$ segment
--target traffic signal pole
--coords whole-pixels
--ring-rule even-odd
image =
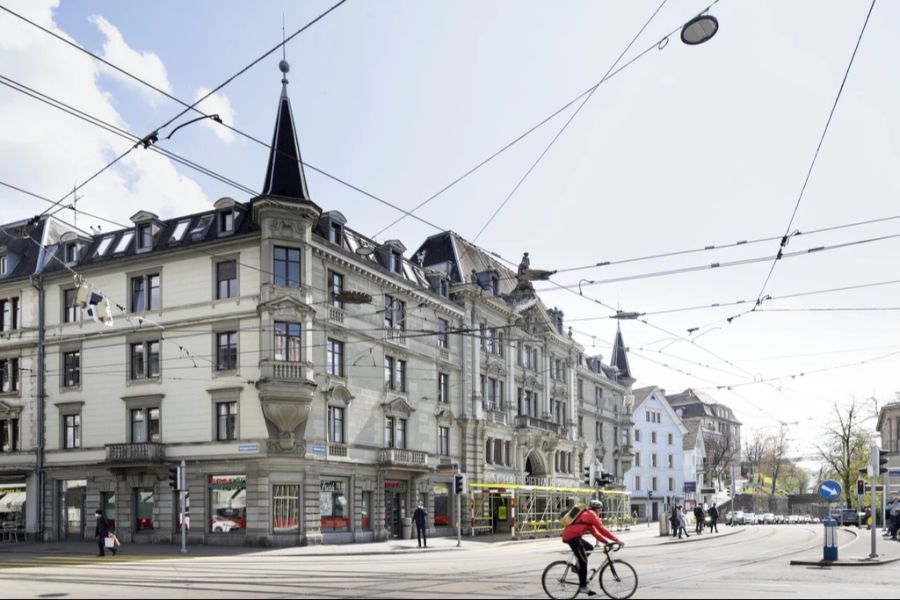
[[[181,516],[181,553],[187,553],[187,544],[186,540],[187,528],[188,527],[185,507],[186,485],[186,462],[182,459],[180,469],[180,488],[179,492]]]
[[[880,457],[880,449],[877,443],[873,441],[871,444],[871,467],[870,471],[871,489],[871,493],[870,512],[872,520],[871,531],[871,552],[868,558],[875,559],[878,555],[876,549],[876,545],[877,541],[875,524],[876,520],[876,506],[877,482],[880,475],[879,471],[880,467],[879,461]]]

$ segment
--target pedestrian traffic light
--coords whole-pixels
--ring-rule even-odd
[[[454,474],[454,486],[456,494],[461,494],[465,493],[466,489],[466,475],[461,473]]]
[[[654,491],[650,490],[648,492],[648,500],[652,500],[653,498],[653,492]]]
[[[865,494],[865,480],[861,479],[857,479],[857,495],[861,495],[860,496]]]
[[[588,465],[583,468],[583,483],[585,486],[592,487],[594,486],[594,465]]]
[[[879,450],[879,465],[880,469],[879,473],[882,474],[887,473],[888,469],[884,465],[888,464],[887,451],[885,450]]]
[[[169,467],[169,485],[172,489],[177,491],[182,488],[182,482],[181,469],[179,466]]]

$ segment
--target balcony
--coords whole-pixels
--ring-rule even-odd
[[[312,379],[312,375],[310,367],[307,363],[277,360],[265,360],[260,362],[260,368],[262,379],[270,381],[303,381]]]
[[[565,436],[565,428],[558,424],[533,417],[521,415],[515,417],[515,425],[516,429],[533,429],[540,430],[556,434],[556,435]]]
[[[344,324],[344,311],[340,308],[332,306],[327,306],[327,319],[332,322],[340,324]]]
[[[490,423],[504,426],[508,425],[508,417],[507,413],[495,410],[488,408],[486,414],[486,420]]]
[[[448,348],[444,347],[439,347],[439,358],[444,361],[449,362],[450,360],[450,352]]]
[[[328,456],[331,458],[346,458],[348,455],[348,448],[345,444],[329,443],[328,448]]]
[[[428,468],[428,453],[402,449],[393,449],[389,448],[379,450],[379,463],[382,465],[419,469],[423,470]]]
[[[165,462],[165,445],[153,442],[146,442],[144,443],[116,444],[106,445],[106,462],[116,464],[137,464],[160,463]]]
[[[386,329],[384,332],[384,340],[398,345],[405,346],[407,345],[407,339],[405,330],[392,329]]]

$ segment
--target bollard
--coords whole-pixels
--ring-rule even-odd
[[[830,517],[823,520],[825,535],[824,541],[823,556],[823,561],[838,561],[838,552],[836,536],[837,534],[837,521]]]

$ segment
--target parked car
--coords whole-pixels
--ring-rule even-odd
[[[755,525],[759,524],[759,520],[758,516],[754,513],[744,513],[744,524],[749,525]]]
[[[732,513],[732,511],[728,511],[726,514],[726,524],[731,525],[743,525],[745,522],[745,513],[742,511],[737,511]]]
[[[821,522],[821,520],[817,517],[813,517],[811,522],[814,524],[820,524]]]
[[[835,510],[831,513],[832,518],[836,519],[840,525],[847,526],[853,525],[859,528],[865,519],[865,515],[853,509],[845,509]]]
[[[763,523],[766,524],[775,524],[776,520],[775,519],[775,515],[772,513],[765,513],[762,518]]]

